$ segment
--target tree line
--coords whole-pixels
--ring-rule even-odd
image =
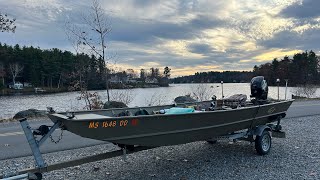
[[[280,78],[280,85],[285,85],[285,80],[289,80],[290,86],[295,86],[300,85],[304,86],[312,84],[315,85],[320,85],[320,68],[319,57],[312,51],[306,51],[304,52],[295,54],[292,59],[287,56],[279,60],[275,58],[272,62],[254,66],[252,71],[235,71],[213,72],[215,71],[207,72],[198,72],[193,75],[186,76],[174,78],[172,81],[175,83],[220,83],[221,81],[229,83],[234,82],[238,83],[241,82],[249,82],[255,76],[264,76],[267,81],[269,85],[276,85],[276,80]]]
[[[18,45],[13,46],[3,45],[0,42],[0,88],[10,83],[20,82],[24,84],[29,83],[36,87],[45,87],[59,89],[63,91],[68,90],[74,90],[81,89],[81,86],[86,86],[85,88],[92,90],[97,89],[106,89],[106,78],[112,78],[114,75],[124,79],[136,79],[144,82],[147,78],[152,79],[154,78],[163,83],[163,79],[167,80],[170,76],[170,68],[166,67],[164,68],[163,72],[157,68],[152,67],[150,70],[145,69],[141,69],[140,74],[131,69],[124,71],[116,71],[112,69],[107,69],[104,60],[93,55],[90,56],[83,53],[74,54],[69,51],[63,51],[56,48],[45,50],[33,47],[21,47]]]
[[[198,72],[193,75],[186,76],[174,78],[172,81],[175,83],[219,83],[222,81],[226,83],[234,83],[249,82],[253,76],[253,72],[247,71],[228,71],[220,72],[216,71],[213,71],[209,72]]]
[[[74,54],[68,51],[62,51],[56,48],[48,50],[43,50],[39,48],[32,47],[21,47],[18,45],[13,46],[15,47],[0,44],[0,77],[2,80],[0,83],[3,86],[8,83],[18,81],[22,83],[28,82],[35,86],[55,88],[66,88],[76,80],[84,82],[92,89],[97,89],[104,88],[106,83],[104,83],[104,61],[94,56],[89,56],[85,54]]]
[[[318,85],[320,84],[320,68],[319,57],[312,51],[307,51],[300,53],[295,54],[292,59],[287,56],[279,60],[275,58],[271,63],[266,63],[258,66],[254,66],[253,71],[254,76],[260,75],[264,76],[270,85],[275,85],[277,79],[280,79],[280,84],[284,86],[286,78],[288,80],[291,86],[295,86],[300,85],[304,86],[309,84]]]

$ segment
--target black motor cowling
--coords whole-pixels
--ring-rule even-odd
[[[258,77],[254,77],[251,81],[251,97],[253,97],[257,100],[267,100],[268,92],[268,86],[266,81],[263,76],[256,76]]]

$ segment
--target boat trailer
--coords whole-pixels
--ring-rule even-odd
[[[151,147],[137,146],[133,148],[132,147],[120,146],[122,150],[118,150],[94,155],[88,156],[81,158],[63,162],[55,163],[48,165],[44,160],[40,151],[40,147],[52,134],[56,129],[61,128],[63,124],[58,121],[51,127],[45,125],[41,125],[37,130],[31,128],[26,118],[24,118],[19,120],[20,124],[22,128],[32,151],[33,156],[35,160],[35,168],[30,168],[24,169],[17,172],[10,172],[0,175],[0,179],[5,180],[17,180],[21,179],[38,180],[42,180],[42,173],[48,172],[65,168],[72,167],[80,165],[87,163],[98,161],[119,156],[123,156],[123,160],[126,161],[126,155],[145,150],[156,148],[157,147]],[[272,137],[284,138],[286,133],[281,131],[281,127],[280,123],[281,117],[279,115],[278,120],[276,125],[272,124],[262,125],[246,130],[248,131],[235,132],[222,136],[216,137],[212,139],[207,140],[208,143],[213,144],[219,139],[227,139],[235,141],[239,139],[248,141],[255,142],[255,147],[259,155],[263,155],[267,154],[270,150],[271,146],[271,136],[269,132],[272,132]],[[38,141],[36,137],[38,135],[42,136]],[[253,136],[257,136],[254,140]]]
[[[61,122],[57,122],[52,126],[48,130],[44,125],[40,126],[37,130],[33,130],[30,126],[26,118],[19,120],[19,121],[32,151],[33,156],[35,160],[35,167],[26,169],[16,172],[11,172],[1,175],[0,174],[0,179],[5,180],[17,180],[21,179],[38,180],[42,180],[42,173],[61,169],[65,168],[72,167],[87,163],[98,161],[105,159],[121,156],[123,156],[123,160],[126,161],[126,155],[145,150],[155,148],[153,147],[148,147],[138,146],[133,149],[126,148],[126,146],[124,146],[119,150],[88,156],[81,158],[63,162],[56,163],[48,165],[44,160],[40,151],[40,147],[52,134],[56,129],[62,126]],[[36,139],[35,135],[42,135],[41,139],[39,140]]]

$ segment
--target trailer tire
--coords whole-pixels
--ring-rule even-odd
[[[264,155],[268,154],[271,148],[271,137],[270,133],[266,130],[264,130],[261,135],[262,136],[258,136],[257,134],[255,141],[255,148],[258,154],[260,155]]]

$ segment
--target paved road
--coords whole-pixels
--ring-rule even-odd
[[[31,155],[31,151],[25,137],[22,129],[19,123],[12,123],[8,124],[0,124],[0,160],[13,158],[27,156]],[[106,142],[95,140],[80,137],[80,136],[71,133],[67,131],[63,131],[63,137],[61,141],[57,144],[51,142],[49,138],[41,147],[41,151],[44,153],[52,152],[89,146],[100,144]],[[34,122],[30,121],[29,123],[31,127],[36,128],[43,124],[52,125],[52,121],[46,120],[44,121],[38,121]],[[61,130],[56,130],[52,136],[56,140],[60,135]]]
[[[4,124],[0,124],[0,160],[13,158],[27,156],[31,155],[31,151],[27,143],[19,123],[6,123]],[[90,146],[98,144],[105,143],[105,142],[83,138],[66,131],[63,131],[63,139],[57,144],[47,141],[41,148],[41,152],[45,153],[58,151],[83,147]],[[287,113],[287,118],[299,117],[316,115],[320,115],[320,101],[297,101],[292,104]],[[37,127],[40,125],[45,124],[52,125],[51,121],[45,120],[47,121],[37,121],[29,122],[32,127]],[[60,136],[60,132],[58,129],[52,136],[56,139]]]
[[[309,116],[318,115],[320,114],[320,100],[313,100],[311,101],[297,101],[293,102],[293,103],[290,107],[287,112],[287,114],[286,118],[299,117]]]

